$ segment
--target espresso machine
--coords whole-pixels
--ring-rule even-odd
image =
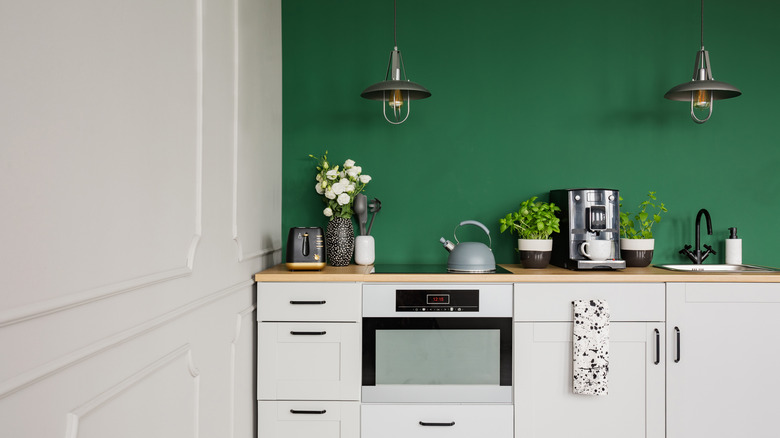
[[[551,264],[569,269],[582,270],[608,270],[623,269],[627,266],[624,260],[620,260],[620,236],[619,195],[618,190],[604,189],[564,189],[550,191],[550,202],[561,208],[559,225],[560,233],[553,233],[553,247]],[[583,254],[582,243],[597,240],[610,241],[611,250],[605,260],[593,260]]]

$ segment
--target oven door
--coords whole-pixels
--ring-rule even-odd
[[[512,403],[512,321],[510,317],[411,317],[363,317],[362,377],[362,399],[363,403],[386,402],[463,403]]]

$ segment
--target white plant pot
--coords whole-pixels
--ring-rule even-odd
[[[552,239],[518,239],[518,249],[520,253],[520,257],[523,268],[530,269],[537,269],[546,268],[550,261],[552,250]]]
[[[626,267],[646,267],[651,263],[654,250],[654,239],[631,239],[621,238],[620,240],[621,258],[626,261]]]
[[[518,249],[521,251],[552,251],[552,239],[518,239]]]

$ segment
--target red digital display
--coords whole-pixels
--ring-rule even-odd
[[[450,298],[449,294],[428,294],[427,297],[427,304],[449,304],[450,302],[449,298]]]

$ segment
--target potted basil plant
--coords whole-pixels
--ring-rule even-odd
[[[626,267],[646,267],[651,263],[654,250],[654,240],[652,227],[661,221],[661,214],[668,211],[663,202],[658,202],[654,191],[649,191],[646,199],[638,205],[638,212],[634,214],[627,212],[620,211],[620,242],[621,256],[626,262]]]
[[[509,229],[510,234],[518,233],[518,250],[520,254],[521,263],[524,268],[545,268],[549,264],[552,251],[552,243],[551,234],[559,231],[559,224],[560,220],[555,213],[562,211],[555,204],[541,201],[537,202],[537,197],[533,197],[520,204],[518,211],[509,213],[503,218],[499,219],[501,233]]]

